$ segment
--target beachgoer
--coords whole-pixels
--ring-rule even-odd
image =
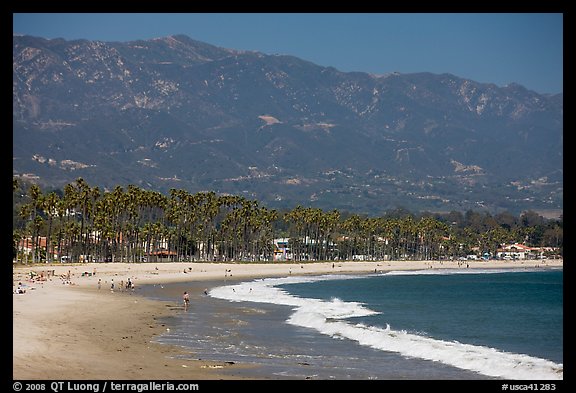
[[[205,295],[208,295],[208,289],[205,289],[204,292]]]
[[[114,292],[114,281],[115,280],[111,279],[111,292]]]
[[[98,282],[98,288],[100,291],[101,287],[101,279],[99,279]]]
[[[23,287],[22,283],[20,282],[19,281],[17,288],[15,292],[17,294],[24,294],[26,291]]]
[[[187,308],[189,304],[190,298],[189,299],[189,294],[185,291],[183,295],[183,297],[184,307]]]

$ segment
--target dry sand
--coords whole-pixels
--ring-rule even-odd
[[[270,263],[266,264],[246,263],[102,263],[67,265],[57,264],[51,265],[17,266],[13,267],[13,290],[21,282],[27,286],[26,294],[13,294],[13,378],[17,380],[43,379],[48,380],[112,380],[184,380],[245,379],[247,365],[203,360],[184,360],[173,357],[182,352],[179,348],[152,342],[152,338],[166,330],[160,318],[176,313],[178,308],[171,304],[147,299],[137,295],[138,291],[120,291],[119,285],[130,277],[137,287],[142,284],[195,281],[199,280],[212,281],[223,280],[225,276],[234,279],[311,274],[340,273],[371,273],[375,271],[436,269],[445,268],[490,268],[563,267],[563,260],[526,261],[497,261],[481,262],[471,261],[460,264],[449,261],[386,261],[376,262]],[[113,279],[116,291],[109,290]],[[30,271],[38,274],[30,281]],[[235,374],[235,370],[243,370],[242,376]],[[42,274],[46,280],[37,280]]]

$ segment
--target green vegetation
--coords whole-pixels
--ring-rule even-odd
[[[298,206],[282,212],[261,206],[259,202],[242,197],[205,192],[193,194],[183,190],[171,189],[168,196],[131,185],[124,189],[118,185],[113,191],[103,192],[97,187],[91,187],[81,178],[59,190],[42,192],[39,186],[20,182],[13,178],[13,260],[24,263],[49,262],[66,260],[77,261],[143,262],[167,261],[273,261],[275,249],[274,238],[287,238],[289,253],[294,261],[319,260],[449,259],[472,254],[495,254],[500,244],[518,242],[530,246],[553,246],[561,256],[563,248],[563,220],[548,220],[529,210],[517,217],[505,212],[494,216],[470,210],[463,214],[455,211],[445,214],[424,213],[416,215],[399,208],[379,217],[371,217],[332,210]]]

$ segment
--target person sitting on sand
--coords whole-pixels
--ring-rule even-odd
[[[14,292],[16,294],[24,294],[26,291],[23,286],[21,282],[19,282],[17,288]]]

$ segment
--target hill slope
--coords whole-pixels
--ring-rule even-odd
[[[110,188],[129,184],[164,191],[174,187],[191,191],[210,190],[253,197],[272,207],[292,207],[301,204],[374,213],[399,206],[420,210],[461,210],[481,208],[512,210],[562,208],[563,95],[543,96],[514,84],[504,87],[474,82],[453,75],[424,73],[377,76],[364,73],[344,73],[330,67],[322,67],[297,58],[219,48],[181,35],[127,43],[109,42],[50,40],[27,36],[13,36],[13,174],[31,178],[45,185],[60,186],[82,176],[89,184]]]

